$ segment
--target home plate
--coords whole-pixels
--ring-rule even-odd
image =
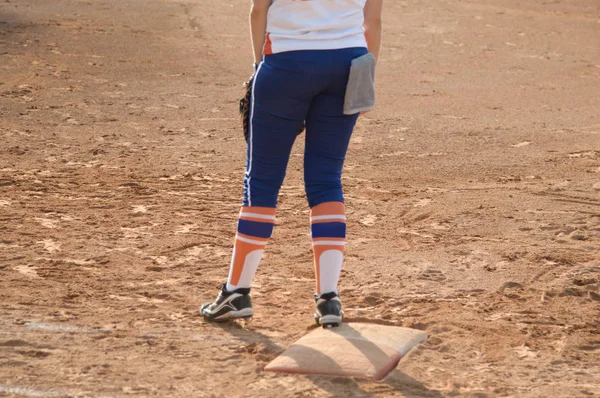
[[[338,327],[329,329],[319,328],[304,336],[294,343],[285,351],[266,366],[263,370],[276,372],[354,377],[359,377],[374,380],[381,380],[396,367],[399,361],[414,347],[427,339],[427,334],[421,330],[373,324],[357,323],[345,323]]]

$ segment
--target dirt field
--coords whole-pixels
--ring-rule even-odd
[[[431,339],[410,354],[384,382],[265,374],[262,367],[313,326],[313,274],[307,207],[302,185],[302,139],[297,142],[280,199],[277,226],[252,290],[256,315],[250,323],[218,326],[204,323],[197,313],[200,302],[215,298],[217,285],[226,279],[241,195],[245,146],[237,118],[237,100],[251,69],[246,0],[2,0],[0,7],[0,396],[179,397],[369,397],[579,397],[600,395],[600,3],[596,0],[537,1],[533,0],[386,0],[384,48],[378,70],[378,109],[359,119],[344,171],[350,234],[340,288],[348,319],[427,329]]]

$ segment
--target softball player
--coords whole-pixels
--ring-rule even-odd
[[[351,61],[370,52],[377,58],[381,39],[381,12],[383,0],[252,0],[250,23],[255,62],[252,99],[250,105],[248,146],[243,200],[228,278],[215,301],[201,305],[201,314],[208,320],[221,320],[252,316],[253,312],[249,295],[252,281],[274,226],[278,193],[284,178],[293,143],[304,122],[306,126],[304,168],[305,190],[308,198],[316,277],[316,321],[322,325],[340,325],[343,314],[337,288],[343,260],[346,231],[346,221],[341,180],[342,168],[352,132],[359,114],[344,114],[343,109]]]

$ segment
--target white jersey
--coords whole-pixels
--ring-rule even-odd
[[[367,47],[363,26],[364,20],[363,10],[367,0],[273,0],[268,12],[266,41],[264,51],[265,55],[288,51],[337,49],[355,47]]]

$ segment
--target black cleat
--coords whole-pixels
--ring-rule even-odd
[[[239,288],[231,292],[226,290],[226,284],[224,284],[219,287],[221,291],[215,301],[202,304],[200,311],[201,315],[207,320],[214,321],[225,321],[230,319],[243,318],[250,318],[253,314],[253,310],[251,305],[250,288]]]
[[[337,293],[332,292],[319,295],[315,294],[316,312],[314,316],[316,323],[324,327],[336,327],[341,325],[343,316],[343,312],[341,306],[341,302]]]

